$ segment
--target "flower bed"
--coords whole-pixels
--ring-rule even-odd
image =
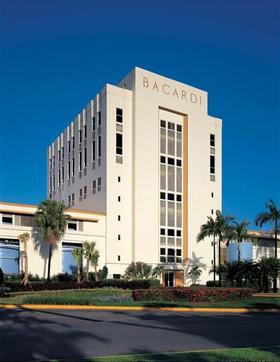
[[[199,288],[177,287],[170,288],[166,287],[164,288],[156,288],[144,290],[133,290],[132,294],[134,301],[175,301],[198,302],[227,301],[235,301],[247,299],[252,297],[255,289],[247,288]]]

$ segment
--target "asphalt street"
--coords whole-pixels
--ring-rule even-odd
[[[0,361],[20,361],[47,360],[53,358],[78,358],[102,355],[110,355],[152,352],[164,352],[218,348],[279,345],[280,340],[279,335],[280,315],[273,313],[250,313],[242,314],[158,312],[98,311],[81,311],[53,310],[31,311],[15,309],[11,310],[0,310]]]

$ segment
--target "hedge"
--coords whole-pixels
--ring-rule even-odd
[[[248,288],[200,288],[178,287],[166,287],[162,288],[156,288],[145,290],[133,290],[132,294],[134,301],[171,301],[194,302],[201,302],[224,301],[234,301],[246,299],[251,298],[254,292],[254,289]]]
[[[30,282],[30,285],[25,286],[18,282],[11,282],[5,283],[5,286],[11,288],[11,292],[28,291],[33,291],[56,290],[76,289],[93,288],[99,288],[108,287],[126,289],[147,289],[152,286],[153,282],[149,280],[135,280],[129,281],[121,279],[107,279],[109,280],[104,280],[79,284],[75,281],[55,281],[47,283],[48,282]]]

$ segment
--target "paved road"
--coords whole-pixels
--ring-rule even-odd
[[[93,356],[150,352],[190,350],[216,348],[251,346],[263,346],[280,344],[279,335],[280,315],[271,313],[261,314],[254,313],[246,314],[217,314],[162,312],[153,313],[149,312],[68,311],[54,310],[37,311],[15,310],[0,310],[0,361],[29,361],[39,359],[43,360],[53,358],[77,358]]]

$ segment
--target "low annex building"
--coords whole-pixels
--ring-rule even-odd
[[[6,203],[0,203],[0,266],[5,273],[14,274],[20,273],[23,269],[21,265],[22,260],[21,255],[23,250],[23,246],[19,241],[19,235],[25,232],[29,233],[31,237],[27,244],[27,250],[29,265],[29,273],[43,277],[47,277],[48,245],[42,239],[38,238],[36,231],[34,215],[38,207],[34,205],[29,205]],[[100,252],[99,265],[101,269],[105,264],[105,237],[106,215],[87,211],[72,210],[70,207],[66,213],[72,217],[68,222],[65,234],[61,241],[55,245],[53,252],[51,270],[51,274],[66,273],[72,274],[76,268],[76,263],[72,255],[72,250],[77,247],[81,246],[83,242],[87,240],[96,242],[96,247]]]

